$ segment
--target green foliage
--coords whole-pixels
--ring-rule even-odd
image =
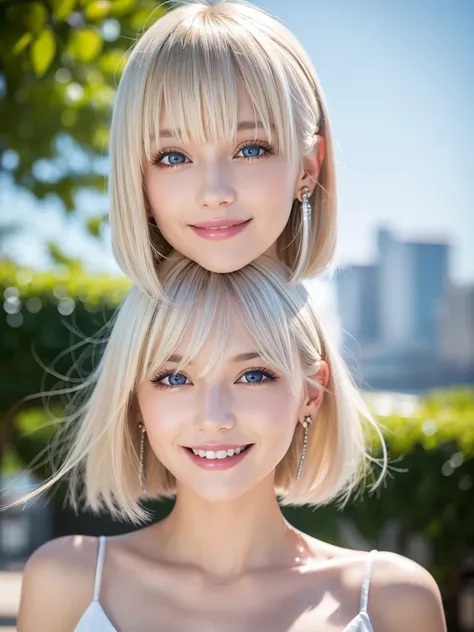
[[[11,172],[14,182],[30,191],[40,201],[50,194],[57,196],[68,211],[74,210],[74,193],[83,186],[103,191],[103,176],[97,171],[97,160],[106,153],[111,108],[117,83],[124,65],[125,54],[140,32],[164,13],[163,0],[2,0],[0,6],[0,166],[4,152],[14,152],[19,159],[18,164]],[[88,158],[79,169],[73,160],[65,160],[60,140],[64,136],[71,139],[78,153],[82,151]],[[43,160],[51,167],[45,171]]]
[[[341,518],[350,521],[367,541],[379,548],[385,548],[384,539],[389,524],[394,528],[397,548],[409,554],[408,544],[413,536],[421,536],[431,544],[433,557],[431,570],[444,587],[450,572],[474,545],[474,504],[472,498],[474,479],[474,388],[434,392],[422,399],[417,413],[410,416],[391,415],[380,419],[389,450],[389,474],[375,493],[365,492],[347,505],[342,512],[331,506],[314,510],[288,508],[284,511],[293,523],[307,532],[336,543],[340,541]],[[129,287],[128,279],[86,274],[79,265],[68,267],[61,265],[48,272],[32,272],[6,262],[0,265],[0,289],[4,298],[4,309],[0,317],[0,343],[3,353],[0,363],[0,442],[8,443],[7,464],[28,464],[49,444],[54,428],[50,419],[60,419],[64,403],[63,398],[21,400],[56,387],[74,385],[88,373],[100,355],[103,344],[80,344],[91,339],[100,331],[102,340],[107,333],[107,324]],[[380,450],[374,440],[374,457],[380,457]],[[43,467],[37,471],[42,479],[49,471]],[[380,472],[375,465],[374,478]]]
[[[0,317],[0,347],[2,351],[0,362],[0,416],[2,420],[0,427],[0,448],[8,442],[8,437],[18,436],[20,426],[16,423],[21,417],[20,412],[43,408],[44,402],[39,398],[30,399],[32,395],[56,388],[61,380],[57,376],[69,374],[69,386],[79,377],[71,375],[71,364],[76,363],[76,372],[87,371],[90,354],[99,352],[92,347],[83,348],[82,341],[95,335],[102,328],[106,327],[115,309],[130,285],[126,278],[114,279],[105,274],[93,275],[87,274],[78,264],[73,266],[59,265],[49,272],[35,272],[20,268],[10,262],[2,262],[0,266],[0,290],[4,299],[2,313]],[[22,461],[27,462],[35,454],[24,441],[22,449],[27,450]]]

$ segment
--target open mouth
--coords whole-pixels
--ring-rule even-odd
[[[227,229],[238,226],[241,226],[251,221],[251,219],[245,220],[231,219],[226,220],[212,220],[194,224],[190,224],[191,227],[199,229],[208,230],[216,230]]]
[[[200,450],[192,448],[184,448],[196,457],[201,458],[207,460],[223,460],[231,458],[239,455],[247,451],[253,444],[250,444],[242,446],[225,450],[219,450],[215,451],[211,450]]]
[[[230,238],[236,236],[246,229],[252,220],[253,219],[247,220],[220,220],[205,222],[194,225],[189,225],[192,230],[199,236],[205,239],[212,240],[217,240]]]

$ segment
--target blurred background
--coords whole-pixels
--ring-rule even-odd
[[[340,204],[337,266],[324,278],[309,282],[375,415],[383,424],[393,467],[381,490],[355,498],[342,512],[331,506],[317,510],[284,510],[290,521],[310,534],[346,546],[392,550],[407,555],[430,569],[442,590],[450,631],[474,631],[474,189],[474,124],[472,114],[474,63],[474,6],[470,0],[311,0],[267,0],[259,3],[291,28],[311,55],[326,94],[335,137]],[[111,108],[125,53],[138,34],[166,10],[157,0],[0,0],[0,288],[3,304],[0,319],[0,505],[5,505],[49,475],[48,448],[65,402],[64,396],[47,397],[47,391],[74,386],[87,375],[101,351],[87,340],[105,326],[128,287],[112,256],[106,218],[107,145]],[[130,526],[86,514],[74,515],[64,503],[64,488],[23,508],[0,512],[0,627],[14,629],[24,559],[46,539],[69,533],[112,534],[130,530]],[[157,520],[170,510],[167,503],[153,507]]]

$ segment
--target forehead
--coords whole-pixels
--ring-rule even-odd
[[[254,135],[264,134],[265,130],[262,127],[262,121],[260,121],[248,92],[241,81],[237,80],[236,88],[237,102],[237,115],[236,126],[238,127],[239,123],[246,123],[242,129],[246,131],[254,131]],[[160,135],[161,139],[166,138],[170,136],[174,136],[173,131],[174,118],[173,113],[170,108],[163,105],[161,110],[160,123]],[[187,89],[183,84],[183,90]],[[237,128],[236,133],[240,132]]]
[[[227,326],[217,318],[217,322],[213,326],[211,333],[204,342],[202,346],[193,358],[193,362],[197,365],[208,366],[211,360],[215,355],[215,350],[216,338],[213,334],[215,331],[214,327],[221,328],[226,338],[222,342],[222,351],[220,354],[220,360],[224,363],[237,355],[248,352],[256,351],[256,344],[251,334],[235,310],[230,309],[228,316]],[[191,320],[175,350],[176,355],[185,356],[189,349],[193,347],[193,333],[195,330],[197,322],[201,320],[202,316],[200,308],[198,309]]]
[[[247,123],[246,130],[255,130],[255,122],[260,121],[264,129],[258,128],[258,133],[271,143],[278,152],[288,157],[295,157],[299,151],[299,127],[295,124],[294,99],[289,96],[295,91],[288,88],[288,80],[283,71],[273,73],[268,70],[269,60],[264,60],[254,52],[243,59],[230,47],[231,41],[224,46],[209,49],[202,45],[183,47],[172,46],[169,50],[162,52],[148,71],[141,108],[141,140],[146,158],[151,159],[153,146],[161,142],[160,137],[174,138],[178,143],[207,144],[235,143],[239,123],[243,120]]]

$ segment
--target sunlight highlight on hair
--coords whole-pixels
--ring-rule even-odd
[[[163,264],[162,277],[166,300],[151,298],[138,287],[132,288],[121,306],[99,367],[85,383],[83,404],[66,418],[55,445],[61,448],[62,459],[52,478],[23,501],[43,492],[67,475],[72,504],[76,509],[83,504],[94,511],[106,510],[116,517],[140,524],[147,520],[148,514],[140,503],[141,495],[138,475],[140,434],[137,421],[137,391],[140,384],[155,375],[186,337],[188,344],[178,371],[195,358],[206,343],[211,342],[211,354],[204,372],[219,365],[227,343],[231,316],[237,313],[265,361],[286,379],[290,389],[312,379],[322,358],[328,363],[330,377],[318,415],[318,421],[311,430],[303,475],[296,481],[297,466],[301,452],[303,428],[297,423],[292,443],[276,469],[274,485],[281,504],[310,504],[318,506],[333,502],[345,503],[375,464],[382,468],[373,488],[380,484],[387,469],[387,453],[380,429],[368,410],[336,348],[319,320],[314,304],[303,283],[288,283],[287,269],[266,255],[241,270],[225,275],[210,272],[177,253]],[[176,491],[176,482],[172,474],[154,457],[147,460],[147,488],[153,497],[173,497]],[[370,428],[377,434],[383,455],[380,459],[371,455],[367,445],[367,432]],[[76,399],[79,388],[74,386],[72,390]]]
[[[148,223],[144,193],[143,174],[145,163],[151,159],[159,145],[165,110],[177,142],[234,142],[237,133],[238,89],[241,84],[246,91],[254,108],[254,123],[260,121],[269,140],[279,152],[301,163],[314,147],[317,132],[324,137],[325,155],[316,186],[310,200],[313,213],[309,221],[301,224],[300,202],[294,202],[288,224],[277,243],[280,259],[291,269],[293,281],[313,275],[327,267],[333,256],[336,231],[336,196],[335,173],[330,124],[323,94],[310,60],[298,40],[280,22],[250,3],[230,1],[213,3],[191,2],[170,11],[158,20],[145,32],[132,49],[120,82],[114,107],[110,139],[111,173],[109,183],[111,202],[110,224],[114,252],[123,270],[151,296],[162,296],[159,266],[172,249],[156,227]]]

